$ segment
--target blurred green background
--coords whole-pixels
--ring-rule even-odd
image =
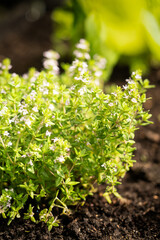
[[[90,43],[92,55],[97,53],[107,58],[108,64],[108,78],[116,64],[128,65],[131,71],[140,68],[144,72],[148,72],[151,67],[156,67],[160,66],[160,0],[133,0],[135,1],[122,0],[66,0],[61,7],[55,9],[52,14],[52,18],[54,23],[54,32],[52,36],[54,49],[60,53],[60,54],[69,58],[74,46],[79,40],[81,38],[87,39]]]
[[[160,67],[160,0],[135,0],[133,1],[121,0],[33,0],[0,0],[0,61],[7,57],[11,58],[13,65],[12,70],[21,73],[25,72],[29,67],[34,66],[41,69],[42,52],[52,48],[61,54],[61,61],[69,62],[73,57],[72,53],[79,39],[84,38],[89,41],[91,48],[91,55],[98,53],[107,59],[107,67],[108,79],[111,74],[115,66],[127,66],[132,71],[136,69],[142,69],[143,73],[148,73],[151,67],[156,68]]]

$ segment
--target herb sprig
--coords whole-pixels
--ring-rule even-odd
[[[69,206],[76,204],[80,201],[85,201],[87,196],[93,192],[94,184],[106,183],[106,190],[104,196],[110,202],[110,194],[120,197],[115,186],[120,183],[125,174],[133,164],[134,133],[138,126],[150,123],[149,119],[151,115],[143,109],[143,104],[146,100],[145,90],[150,87],[148,80],[142,80],[140,71],[134,72],[131,77],[123,87],[117,86],[112,94],[104,94],[101,88],[106,60],[96,55],[92,60],[89,55],[89,45],[84,39],[77,43],[76,58],[71,65],[64,65],[64,74],[59,74],[58,61],[59,55],[53,51],[44,52],[44,70],[39,72],[32,68],[28,73],[22,76],[8,72],[11,66],[9,60],[5,59],[0,67],[0,190],[0,213],[5,218],[9,218],[9,223],[16,217],[21,217],[21,211],[28,203],[28,209],[24,215],[24,219],[30,219],[34,222],[44,221],[50,230],[59,224],[59,220],[54,214],[55,207],[59,208],[61,213],[70,214]]]

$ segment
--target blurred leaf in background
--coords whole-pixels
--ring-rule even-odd
[[[56,9],[51,16],[55,24],[56,30],[53,37],[54,46],[56,46],[58,51],[63,55],[68,55],[74,45],[80,38],[84,37],[90,42],[92,55],[96,52],[107,58],[108,64],[108,74],[110,75],[114,66],[119,62],[129,65],[132,71],[138,67],[145,71],[151,66],[155,66],[160,65],[160,0],[136,0],[132,1],[122,0],[75,0],[67,0],[62,8]]]

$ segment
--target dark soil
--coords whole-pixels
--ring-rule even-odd
[[[106,240],[110,239],[115,240],[123,239],[127,240],[132,239],[142,239],[146,240],[153,239],[157,240],[160,239],[160,70],[155,69],[151,71],[149,78],[156,87],[148,91],[148,95],[153,98],[147,101],[145,108],[151,110],[153,124],[142,128],[136,132],[136,144],[135,158],[137,161],[134,166],[126,175],[122,184],[117,188],[123,199],[119,200],[113,197],[112,204],[108,204],[102,195],[104,186],[100,187],[98,192],[88,198],[84,206],[79,207],[69,216],[62,216],[60,226],[49,232],[45,224],[41,223],[37,225],[27,220],[17,219],[8,226],[6,220],[1,219],[0,232],[0,240],[53,240],[86,240],[90,239],[95,240],[101,239]],[[52,26],[49,15],[49,11],[44,14],[40,19],[34,22],[27,22],[24,17],[25,7],[20,5],[6,13],[10,15],[10,20],[6,16],[0,23],[0,58],[8,57],[12,58],[13,70],[19,73],[24,73],[29,67],[33,66],[41,68],[42,52],[52,47],[50,36],[52,30]]]

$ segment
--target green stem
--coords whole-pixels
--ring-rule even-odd
[[[4,143],[2,138],[1,137],[0,135],[0,140],[2,144],[2,145],[6,151],[6,147]],[[7,151],[6,153],[7,155],[12,164],[13,164],[13,162],[11,158],[8,153]]]

